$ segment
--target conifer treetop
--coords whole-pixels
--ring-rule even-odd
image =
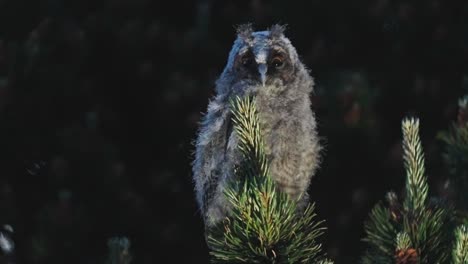
[[[424,156],[422,147],[419,136],[419,119],[413,117],[411,118],[406,118],[402,121],[403,143],[403,152],[404,165],[407,173],[406,182],[406,195],[404,203],[405,210],[422,210],[425,206],[428,194],[428,186],[425,174]]]

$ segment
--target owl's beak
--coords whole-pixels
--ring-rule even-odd
[[[265,85],[266,79],[267,68],[267,65],[264,63],[262,63],[258,65],[258,70],[260,75],[260,79],[264,88]]]

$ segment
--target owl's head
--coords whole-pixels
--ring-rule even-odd
[[[237,27],[237,38],[230,53],[228,61],[223,76],[231,76],[231,81],[238,83],[240,82],[259,87],[272,86],[284,86],[291,82],[295,79],[298,68],[302,66],[298,58],[297,52],[288,39],[284,35],[285,26],[275,25],[268,30],[264,31],[253,31],[251,25],[248,24]]]

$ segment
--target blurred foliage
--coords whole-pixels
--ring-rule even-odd
[[[114,237],[108,240],[108,244],[109,256],[108,254],[107,264],[130,264],[132,259],[132,258],[129,251],[130,249],[130,241],[125,237]]]
[[[465,194],[468,189],[468,95],[460,99],[459,104],[459,110],[457,120],[448,131],[441,132],[438,136],[445,144],[445,151],[443,156],[449,176],[449,182],[452,188],[452,192],[454,195],[457,206],[460,210],[465,212],[465,216],[468,221],[468,195]]]
[[[399,127],[401,118],[409,113],[417,113],[425,125],[420,137],[425,147],[431,191],[441,195],[447,194],[445,169],[440,159],[435,133],[445,128],[457,113],[453,103],[463,94],[463,75],[467,76],[468,40],[468,4],[464,1],[395,1],[379,0],[350,2],[342,1],[301,0],[292,4],[285,1],[239,1],[183,0],[166,2],[141,0],[72,1],[50,0],[45,1],[3,0],[0,5],[0,223],[13,226],[18,263],[103,263],[107,255],[106,242],[109,237],[126,235],[132,242],[132,253],[135,263],[150,263],[170,259],[174,262],[207,263],[208,251],[204,242],[202,221],[194,200],[190,171],[192,145],[199,118],[213,92],[213,82],[223,67],[234,38],[234,25],[251,21],[259,30],[277,22],[288,23],[287,33],[304,61],[310,68],[317,84],[313,98],[313,107],[317,114],[320,134],[326,146],[322,165],[309,190],[318,214],[327,221],[328,231],[324,247],[335,263],[355,263],[365,245],[356,243],[363,234],[362,223],[371,207],[389,188],[397,190],[403,188],[403,173]],[[175,256],[170,253],[174,248],[185,253]]]

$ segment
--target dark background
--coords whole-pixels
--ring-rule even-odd
[[[0,0],[0,224],[10,224],[14,229],[17,263],[103,263],[107,250],[106,240],[113,236],[129,236],[135,263],[208,263],[208,252],[204,241],[202,221],[195,204],[190,165],[198,121],[214,91],[214,81],[223,68],[235,36],[234,25],[251,21],[260,31],[277,22],[289,25],[286,33],[317,81],[313,102],[325,148],[322,165],[310,187],[311,198],[316,202],[319,218],[326,220],[327,232],[323,238],[324,248],[337,263],[356,263],[366,246],[359,240],[363,237],[363,222],[373,205],[390,190],[400,191],[404,183],[400,141],[400,121],[408,113],[421,117],[421,133],[432,194],[443,194],[444,172],[437,132],[447,128],[456,115],[457,100],[468,88],[468,1],[418,0],[408,1],[394,0],[333,1],[317,0],[289,1],[214,1],[86,0],[60,1]]]

